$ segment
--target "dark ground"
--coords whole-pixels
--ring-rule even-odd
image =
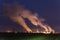
[[[0,33],[0,40],[60,40],[60,34],[48,34],[36,33],[32,34],[34,33]]]

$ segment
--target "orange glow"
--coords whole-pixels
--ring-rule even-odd
[[[7,30],[4,32],[8,32],[9,33],[14,31],[11,30]]]

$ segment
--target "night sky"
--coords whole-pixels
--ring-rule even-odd
[[[60,17],[59,19],[60,15],[60,1],[58,0],[17,0],[18,3],[22,5],[27,9],[33,12],[37,12],[38,13],[40,18],[44,18],[47,24],[49,25],[58,32],[60,32],[59,29],[60,31]],[[16,30],[16,31],[21,29],[22,30],[22,28],[20,28],[20,24],[19,26],[18,24],[13,22],[13,21],[8,18],[4,16],[3,15],[3,4],[6,3],[10,3],[10,4],[14,2],[14,0],[0,0],[0,31],[2,32],[7,29]]]

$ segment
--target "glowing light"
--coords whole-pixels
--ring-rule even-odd
[[[7,30],[4,32],[9,32],[7,33],[13,32],[11,30]]]
[[[40,33],[41,32],[37,29],[36,33]]]

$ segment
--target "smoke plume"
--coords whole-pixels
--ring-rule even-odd
[[[13,4],[15,3],[8,5],[9,4],[5,4],[4,7],[4,15],[8,17],[13,21],[19,24],[29,33],[32,32],[30,33],[52,33],[50,32],[55,33],[54,29],[53,29],[49,26],[44,23],[41,22],[46,20],[44,18],[40,18],[37,16],[40,16],[36,13],[33,13],[27,9],[23,8],[21,5],[17,4]],[[24,18],[26,18],[34,25],[38,27],[38,25],[44,29],[44,31],[40,30],[40,32],[38,29],[34,32],[32,30],[29,26],[28,27],[24,19]]]

